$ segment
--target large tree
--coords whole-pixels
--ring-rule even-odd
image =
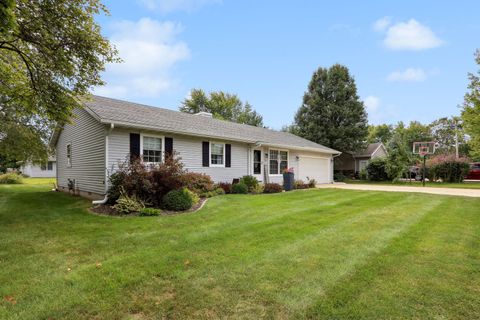
[[[370,143],[382,142],[384,144],[388,143],[388,141],[392,138],[393,132],[393,125],[381,124],[379,125],[369,125],[368,130],[367,142]]]
[[[312,141],[322,144],[340,151],[356,151],[363,148],[368,134],[367,115],[363,103],[358,96],[355,82],[348,69],[344,66],[337,64],[329,68],[320,68],[314,73],[303,98],[303,104],[296,113],[293,131],[297,134]]]
[[[207,95],[202,89],[193,89],[190,93],[190,97],[186,98],[181,104],[180,111],[188,113],[209,112],[216,118],[256,126],[263,126],[263,119],[261,115],[256,112],[248,102],[243,103],[237,95],[226,93],[222,91],[212,92]]]
[[[471,149],[470,153],[473,158],[480,159],[480,68],[476,74],[470,73],[469,75],[470,83],[468,87],[469,91],[465,96],[465,98],[462,113],[462,118],[464,125],[465,131],[470,137],[469,145]],[[480,67],[480,49],[475,52],[475,61]]]
[[[106,8],[97,0],[52,0],[48,1],[30,0],[2,0],[0,6],[0,152],[6,152],[2,157],[21,157],[16,160],[30,160],[46,157],[45,137],[53,124],[59,124],[69,121],[73,108],[80,105],[78,98],[88,93],[91,88],[103,84],[100,75],[106,63],[118,61],[116,51],[100,33],[100,28],[93,18],[98,14],[107,13]],[[11,151],[16,147],[7,144],[14,140],[8,137],[17,133],[16,145],[24,143],[36,144],[28,154]],[[19,141],[23,136],[27,141]]]
[[[459,155],[468,155],[468,146],[466,142],[467,138],[463,126],[463,124],[460,118],[455,116],[451,117],[444,117],[436,120],[431,123],[430,126],[434,141],[437,142],[436,153],[456,153],[456,145],[458,142],[458,147]]]

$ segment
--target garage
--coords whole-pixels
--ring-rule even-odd
[[[331,159],[327,158],[308,156],[299,156],[299,165],[298,174],[299,178],[305,181],[309,179],[315,179],[319,183],[330,183],[331,181],[330,177],[331,173],[330,166],[330,160]]]

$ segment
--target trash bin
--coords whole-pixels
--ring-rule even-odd
[[[294,173],[292,172],[287,172],[283,173],[283,187],[285,191],[289,191],[294,189]]]

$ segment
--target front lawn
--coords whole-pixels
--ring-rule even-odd
[[[51,185],[7,185],[0,188],[0,319],[150,319],[275,318],[356,319],[360,318],[475,319],[480,313],[480,199],[431,195],[327,189],[300,191],[269,195],[230,195],[211,198],[200,212],[166,217],[125,218],[98,216],[88,213],[89,201],[50,191]]]
[[[344,182],[351,184],[363,184],[384,185],[407,186],[422,187],[423,185],[421,181],[416,181],[412,179],[412,181],[394,181],[396,182],[388,181],[379,181],[357,180],[347,180]],[[427,181],[425,185],[428,187],[452,188],[471,189],[480,189],[480,180],[478,181],[467,182],[459,183],[455,183],[429,182]]]

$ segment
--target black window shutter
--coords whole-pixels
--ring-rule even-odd
[[[173,138],[167,137],[165,137],[165,157],[168,157],[173,156]]]
[[[209,142],[207,141],[203,141],[202,144],[202,163],[203,167],[209,167]]]
[[[140,156],[140,134],[134,133],[130,133],[130,160],[134,160],[139,158]]]
[[[225,144],[225,167],[231,167],[231,144]]]

